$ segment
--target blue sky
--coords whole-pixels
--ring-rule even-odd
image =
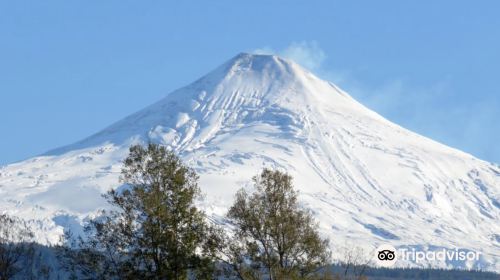
[[[81,139],[161,98],[171,91],[191,82],[241,51],[274,52],[295,59],[322,77],[333,81],[367,106],[400,125],[489,161],[500,163],[500,126],[498,122],[500,103],[499,68],[500,62],[500,2],[496,1],[273,1],[184,1],[23,1],[0,1],[0,164],[17,161]]]

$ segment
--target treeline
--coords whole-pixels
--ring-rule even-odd
[[[45,273],[45,267],[41,264],[43,261],[41,251],[37,250],[37,246],[33,241],[33,234],[25,221],[2,214],[0,217],[0,280],[9,279],[17,275],[22,275],[22,278],[27,279],[37,279],[38,276]]]
[[[358,270],[363,269],[363,277],[372,280],[400,280],[404,279],[427,280],[447,280],[451,279],[458,280],[496,280],[500,279],[500,275],[496,273],[476,270],[450,269],[426,268],[383,268],[367,267],[363,268],[359,267]],[[346,266],[345,264],[337,264],[329,267],[332,275],[337,275],[340,277],[344,273]],[[349,274],[350,279],[355,279],[353,274]]]
[[[253,178],[254,189],[250,194],[243,189],[239,190],[225,218],[232,230],[228,231],[208,221],[207,217],[194,203],[201,195],[196,172],[187,166],[172,152],[159,145],[150,144],[145,147],[138,145],[131,147],[129,155],[124,161],[120,179],[125,187],[107,192],[105,197],[113,210],[101,211],[97,217],[85,223],[83,235],[74,236],[70,231],[66,233],[62,245],[54,248],[41,248],[33,243],[33,234],[24,222],[5,216],[0,216],[0,279],[184,279],[237,279],[248,280],[267,279],[271,280],[294,279],[366,279],[370,275],[378,279],[399,279],[395,278],[383,278],[391,275],[376,275],[377,271],[367,267],[367,262],[360,262],[357,254],[348,253],[344,265],[331,266],[331,254],[328,240],[321,237],[317,231],[318,225],[309,212],[299,206],[290,175],[279,171],[264,169]]]

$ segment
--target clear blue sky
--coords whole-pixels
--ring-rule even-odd
[[[364,104],[397,123],[417,132],[490,161],[500,163],[500,127],[498,123],[500,108],[500,1],[270,1],[108,1],[17,1],[0,1],[0,164],[17,161],[81,139],[161,98],[174,89],[186,85],[241,51],[266,50],[295,58],[323,77],[332,80]]]

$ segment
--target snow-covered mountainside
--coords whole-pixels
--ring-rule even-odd
[[[100,194],[119,185],[121,162],[128,153],[128,147],[134,143],[154,142],[163,144],[178,152],[187,163],[200,173],[200,185],[205,196],[198,204],[215,220],[221,222],[236,190],[243,186],[251,187],[251,178],[265,166],[285,170],[293,175],[296,188],[300,190],[301,203],[312,210],[320,225],[321,232],[329,237],[334,249],[350,244],[370,250],[381,244],[433,250],[441,248],[462,248],[481,252],[481,259],[474,263],[451,262],[440,265],[487,268],[500,271],[500,167],[478,159],[402,128],[363,106],[333,84],[322,80],[292,62],[276,56],[240,54],[197,81],[168,95],[158,102],[77,143],[51,151],[44,155],[2,167],[0,171],[0,211],[33,220],[39,243],[56,243],[64,228],[77,229],[79,224],[98,209],[107,206]]]

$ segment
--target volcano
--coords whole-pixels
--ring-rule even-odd
[[[257,55],[242,53],[186,87],[174,91],[161,100],[76,143],[56,149],[24,161],[4,166],[0,170],[0,211],[29,220],[35,230],[38,243],[55,244],[66,229],[78,231],[82,223],[100,209],[108,207],[101,194],[112,188],[120,188],[119,177],[123,159],[128,155],[128,148],[134,144],[159,143],[174,151],[200,175],[200,186],[205,197],[196,202],[214,222],[225,225],[224,216],[238,188],[252,188],[251,178],[264,167],[286,171],[292,175],[302,206],[311,210],[319,224],[320,233],[329,238],[333,249],[345,246],[358,246],[368,251],[382,244],[390,244],[395,247],[431,250],[459,248],[482,253],[479,260],[441,262],[440,266],[490,269],[500,271],[500,167],[412,132],[389,121],[362,105],[334,84],[320,79],[294,62],[272,55]]]

